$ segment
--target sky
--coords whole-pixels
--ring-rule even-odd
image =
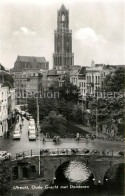
[[[57,11],[63,3],[68,10],[69,8],[69,27],[72,32],[72,41],[74,56],[74,64],[84,66],[90,66],[93,59],[97,63],[101,63],[115,65],[121,65],[125,64],[124,49],[124,36],[125,24],[124,1],[120,0],[1,0],[0,3],[0,63],[7,68],[12,68],[16,59],[18,55],[27,56],[44,56],[49,63],[51,69],[53,66],[53,62],[52,57],[54,50],[54,31],[57,27]]]

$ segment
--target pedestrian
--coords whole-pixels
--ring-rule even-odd
[[[43,138],[43,143],[46,143],[46,141],[44,137]]]
[[[22,129],[22,125],[20,123],[20,131]]]
[[[107,155],[109,155],[109,150],[107,148]]]
[[[106,155],[105,150],[102,150],[102,155],[105,156]]]

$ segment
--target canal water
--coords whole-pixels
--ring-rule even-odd
[[[56,171],[54,184],[50,185],[50,189],[46,190],[42,195],[43,196],[121,196],[119,195],[124,196],[124,164],[118,164],[111,167],[106,173],[104,179],[104,183],[102,187],[101,185],[95,186],[94,183],[94,177],[92,171],[85,165],[87,164],[77,161],[68,161],[59,166]]]

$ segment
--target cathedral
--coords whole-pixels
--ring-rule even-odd
[[[57,30],[55,30],[54,35],[54,46],[53,63],[53,68],[59,70],[66,70],[66,71],[71,69],[71,68],[74,64],[74,54],[72,52],[72,32],[73,31],[69,30],[69,10],[66,9],[64,5],[62,5],[60,9],[57,12]]]

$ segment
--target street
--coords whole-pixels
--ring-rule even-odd
[[[22,128],[21,139],[19,140],[13,140],[12,135],[13,135],[12,132],[10,138],[7,139],[0,137],[0,150],[4,150],[7,151],[12,154],[15,153],[31,150],[40,149],[46,149],[65,148],[79,148],[96,149],[100,151],[101,151],[105,149],[112,150],[115,152],[117,152],[124,149],[124,145],[123,142],[114,141],[102,140],[98,139],[93,140],[89,139],[88,142],[86,139],[82,139],[79,141],[74,140],[76,139],[71,139],[65,138],[67,139],[62,139],[60,144],[54,144],[52,140],[53,139],[46,139],[46,143],[43,144],[42,139],[41,137],[40,141],[38,138],[36,141],[29,141],[28,136],[28,129],[29,123],[25,118],[23,124]],[[20,129],[19,124],[20,126],[21,118],[17,124],[16,123],[15,130],[16,130]]]

